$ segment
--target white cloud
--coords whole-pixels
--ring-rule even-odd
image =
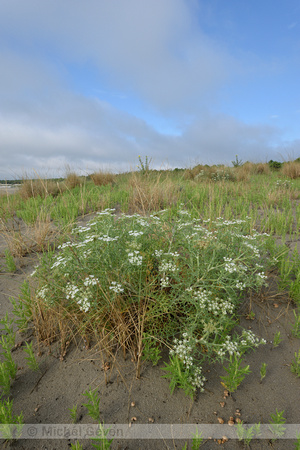
[[[230,162],[237,153],[243,159],[258,159],[267,154],[274,160],[274,150],[271,144],[276,139],[280,141],[280,130],[264,125],[249,126],[230,116],[203,112],[214,110],[220,89],[237,75],[244,74],[254,65],[253,72],[266,69],[267,62],[262,63],[255,55],[241,54],[238,62],[222,44],[208,37],[199,27],[195,20],[198,2],[179,0],[121,0],[117,2],[105,0],[91,0],[84,2],[77,0],[56,1],[52,0],[0,0],[0,178],[27,170],[48,168],[59,174],[66,164],[85,170],[96,170],[99,166],[127,170],[136,165],[138,154],[151,156],[157,168],[164,162],[174,166],[184,166],[190,161],[198,160],[203,163]],[[73,67],[94,67],[96,74],[94,84],[91,89],[95,96],[109,90],[111,97],[121,98],[130,105],[131,96],[138,99],[142,106],[152,112],[159,111],[166,121],[171,117],[182,132],[172,136],[161,134],[143,120],[96,98],[87,97],[71,79]]]

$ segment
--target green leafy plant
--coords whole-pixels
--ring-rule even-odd
[[[76,329],[75,335],[102,336],[109,340],[113,340],[117,347],[136,356],[138,377],[141,359],[146,356],[156,363],[159,357],[159,349],[154,342],[175,350],[176,358],[171,358],[168,372],[176,386],[184,385],[189,394],[202,385],[201,379],[202,361],[223,361],[232,352],[243,352],[247,348],[254,348],[265,342],[244,329],[241,337],[232,331],[236,323],[236,312],[239,305],[242,292],[247,289],[259,290],[266,282],[263,264],[258,264],[257,259],[263,260],[265,237],[254,231],[249,219],[203,221],[180,206],[171,210],[161,211],[148,217],[137,215],[130,216],[121,215],[116,218],[111,209],[102,211],[91,221],[84,226],[73,228],[70,239],[59,246],[58,252],[44,255],[33,277],[38,286],[32,300],[36,328],[39,336],[43,335],[48,321],[54,326],[52,334],[47,326],[47,339],[57,339],[60,330],[55,326],[57,315],[66,329]],[[193,360],[192,366],[185,364],[173,336],[183,337],[184,333],[188,334],[192,347],[191,356]],[[173,371],[180,366],[179,376]]]
[[[271,414],[271,421],[269,427],[270,430],[273,434],[275,436],[273,440],[274,441],[279,438],[283,436],[286,428],[284,426],[286,419],[283,417],[284,411],[278,412],[276,407],[276,412],[275,414]]]
[[[295,337],[300,338],[300,314],[297,314],[295,310],[293,312],[295,319],[295,323],[293,325],[292,329],[292,333]]]
[[[282,168],[283,163],[281,162],[270,160],[268,163],[270,168],[273,170],[278,170]]]
[[[239,167],[243,165],[243,164],[242,160],[238,158],[238,155],[235,155],[235,160],[231,161],[233,166],[233,167],[237,168],[235,167]]]
[[[87,397],[88,401],[88,403],[82,405],[84,406],[88,409],[88,413],[92,419],[97,420],[101,419],[100,418],[100,413],[99,409],[100,399],[97,392],[90,389],[90,390],[85,391],[83,395]]]
[[[266,363],[262,363],[260,370],[261,381],[260,381],[261,383],[264,377],[265,379],[266,373],[266,369],[267,365]]]
[[[295,443],[295,448],[296,450],[300,450],[300,433],[296,436],[297,440]]]
[[[170,390],[172,394],[176,386],[183,389],[186,395],[189,395],[192,399],[198,387],[203,393],[205,378],[202,374],[202,370],[201,366],[196,364],[193,357],[193,353],[195,346],[195,341],[193,338],[189,337],[187,333],[183,333],[183,338],[180,340],[175,339],[173,349],[170,351],[169,364],[165,363],[165,367],[162,369],[168,373],[162,377],[170,379]]]
[[[15,333],[13,329],[13,320],[8,318],[8,312],[5,316],[0,322],[3,327],[1,331],[3,333],[0,340],[1,349],[0,353],[4,361],[0,363],[0,385],[2,390],[2,394],[8,395],[10,391],[10,387],[11,379],[14,379],[16,377],[17,369],[17,364],[13,361],[11,352],[15,342]]]
[[[27,330],[28,323],[32,318],[32,305],[30,287],[28,281],[25,279],[21,286],[21,294],[19,295],[19,299],[17,302],[14,298],[10,297],[10,300],[13,306],[13,313],[16,318],[14,321],[18,327],[20,332]]]
[[[154,366],[156,366],[161,358],[161,351],[159,347],[153,343],[153,338],[150,336],[144,336],[143,343],[143,354],[142,358],[145,360],[150,360]]]
[[[5,260],[7,268],[8,271],[14,273],[16,270],[17,269],[16,266],[14,259],[10,251],[6,249],[5,252]]]
[[[77,411],[78,405],[76,404],[71,408],[69,408],[70,414],[72,420],[72,424],[73,422],[75,425],[77,418]]]
[[[139,161],[139,165],[137,166],[139,170],[143,175],[149,172],[150,168],[151,161],[152,159],[147,156],[145,157],[145,161],[144,163],[140,155],[138,157]]]
[[[10,371],[8,367],[6,362],[1,362],[0,365],[0,385],[2,392],[2,393],[0,396],[1,398],[3,394],[5,395],[8,395],[10,391],[11,380]]]
[[[278,333],[277,331],[274,337],[273,346],[273,347],[277,347],[280,343],[281,342],[282,342],[281,334],[279,330]]]
[[[222,385],[232,393],[234,392],[244,379],[247,374],[251,373],[248,365],[243,368],[239,368],[243,362],[241,357],[234,353],[235,354],[230,356],[229,364],[227,368],[224,368],[228,375],[226,376],[222,376],[221,379],[223,380]]]
[[[36,359],[32,346],[33,346],[33,342],[32,341],[29,345],[28,342],[25,342],[26,347],[24,350],[24,351],[28,356],[24,358],[27,360],[28,367],[32,370],[34,371],[38,371],[39,369],[39,365]]]
[[[19,416],[13,415],[12,408],[13,410],[13,401],[8,399],[6,400],[0,400],[0,430],[3,438],[8,440],[9,439],[16,439],[21,433],[24,424],[23,421],[23,416],[22,412]]]
[[[300,376],[300,349],[297,354],[297,352],[294,353],[295,357],[293,361],[292,362],[291,367],[291,371],[297,375],[299,378]]]
[[[192,447],[191,445],[192,450],[199,450],[199,449],[201,446],[203,441],[202,434],[197,431],[192,437]]]
[[[78,441],[74,444],[71,443],[71,450],[83,450],[83,447]]]
[[[242,442],[243,440],[247,447],[248,447],[250,443],[253,438],[257,438],[259,437],[261,433],[260,428],[260,423],[252,425],[251,427],[243,424],[243,420],[241,422],[235,425],[238,439]]]

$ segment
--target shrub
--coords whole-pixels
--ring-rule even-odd
[[[269,166],[271,170],[280,170],[282,168],[283,164],[283,163],[276,161],[270,160],[268,163]]]
[[[265,275],[257,261],[263,262],[260,250],[263,246],[262,236],[255,232],[249,235],[247,230],[251,229],[250,221],[242,220],[225,221],[220,218],[208,224],[200,219],[193,219],[187,211],[179,209],[176,217],[168,211],[162,211],[148,217],[123,215],[117,218],[110,209],[103,211],[84,227],[78,227],[73,230],[71,240],[61,245],[57,254],[46,254],[34,276],[38,284],[33,303],[36,330],[40,339],[55,340],[59,335],[65,344],[78,334],[89,340],[89,335],[130,353],[137,359],[137,367],[146,347],[148,354],[153,352],[157,361],[156,351],[162,342],[173,348],[173,357],[187,372],[187,383],[191,376],[200,378],[201,366],[186,366],[187,361],[222,360],[234,352],[243,353],[247,347],[256,347],[260,341],[247,331],[238,336],[231,333],[235,323],[234,315],[239,305],[242,291],[249,288],[259,289],[265,282]],[[181,351],[183,342],[187,342],[190,359],[185,359]],[[175,341],[173,347],[173,338],[183,336],[183,341]]]

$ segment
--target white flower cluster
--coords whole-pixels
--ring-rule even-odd
[[[194,371],[193,376],[190,376],[188,380],[195,388],[200,388],[200,392],[204,392],[204,384],[206,380],[206,379],[202,374],[202,369],[199,365],[198,367],[196,367]]]
[[[51,269],[52,269],[61,265],[66,266],[66,265],[68,261],[69,260],[61,256],[58,256],[55,258],[56,260],[51,267]]]
[[[165,288],[169,286],[169,277],[166,276],[162,278],[161,279],[160,283],[162,288]]]
[[[242,290],[246,288],[247,287],[246,283],[243,283],[238,280],[236,281],[236,285],[235,285],[237,289]]]
[[[94,275],[89,275],[91,276],[86,277],[84,281],[84,285],[87,287],[89,286],[93,286],[97,285],[99,281]]]
[[[227,336],[225,342],[219,346],[219,347],[216,351],[216,352],[221,358],[225,356],[226,353],[229,353],[229,355],[233,355],[235,352],[237,356],[240,356],[240,354],[238,350],[239,348],[239,343],[237,342],[232,341],[230,336]]]
[[[130,264],[138,266],[142,265],[142,261],[143,259],[142,255],[140,255],[139,251],[133,251],[135,252],[128,253],[128,260]]]
[[[123,290],[122,285],[114,281],[112,282],[111,283],[111,287],[110,285],[109,289],[118,294],[124,291],[124,288]]]
[[[266,282],[267,276],[262,272],[260,272],[256,274],[257,284],[260,285],[266,284]]]
[[[252,250],[255,255],[255,256],[260,257],[260,254],[259,249],[255,246],[249,243],[245,242],[244,241],[244,245]]]
[[[103,241],[105,242],[109,242],[118,240],[119,236],[113,237],[111,237],[107,235],[103,235],[103,236],[98,237],[98,239]]]
[[[176,354],[182,361],[187,368],[190,368],[193,364],[193,359],[191,355],[191,353],[193,349],[191,345],[190,344],[190,338],[189,338],[187,333],[183,333],[182,337],[184,338],[182,340],[174,339],[174,345],[173,349],[170,350],[170,355]]]
[[[188,370],[192,372],[188,380],[191,385],[195,388],[200,388],[202,393],[204,390],[203,386],[206,380],[202,373],[202,368],[199,366],[195,367],[194,363],[194,359],[191,355],[193,351],[193,345],[187,333],[183,333],[182,340],[174,339],[174,346],[172,350],[170,350],[170,355],[177,355],[183,363]]]
[[[68,299],[72,299],[76,301],[82,311],[87,312],[88,312],[91,306],[91,293],[88,289],[84,292],[77,286],[73,285],[69,282],[66,287],[66,298]]]
[[[98,213],[96,214],[100,216],[111,215],[111,213],[115,211],[115,208],[106,208],[106,209],[100,212],[96,212]]]
[[[131,236],[134,237],[138,237],[144,234],[141,230],[140,232],[138,231],[131,231],[131,230],[127,233]]]
[[[232,263],[232,258],[229,258],[225,257],[223,258],[226,263],[224,267],[225,271],[232,273],[237,271],[237,267],[235,263],[233,261]]]
[[[43,286],[40,290],[36,291],[36,293],[37,297],[41,298],[45,300],[47,299],[48,288],[47,286]]]
[[[218,297],[214,297],[211,291],[202,289],[197,290],[199,291],[194,292],[194,296],[199,302],[199,307],[205,311],[212,312],[214,316],[232,314],[234,311],[234,305],[229,297],[228,300],[221,299]]]
[[[262,344],[266,344],[266,340],[262,338],[263,339],[258,338],[251,330],[243,330],[242,334],[241,345],[242,345],[246,347],[251,346],[257,347]]]
[[[159,271],[162,272],[175,272],[179,269],[178,268],[173,262],[164,261],[160,264],[159,269]]]
[[[234,225],[239,225],[243,223],[246,223],[246,220],[239,219],[233,220],[225,220],[221,217],[219,217],[216,219],[218,220],[213,222],[214,223],[218,226],[222,226],[223,225],[227,226]],[[220,222],[216,222],[218,221],[222,221]]]

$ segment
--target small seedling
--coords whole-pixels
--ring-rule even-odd
[[[241,442],[243,440],[247,446],[248,447],[252,439],[256,437],[256,438],[261,434],[260,429],[260,423],[256,424],[255,424],[251,427],[244,426],[242,420],[241,423],[237,424],[236,426],[236,430],[238,438]]]
[[[254,320],[255,318],[255,313],[251,310],[246,318],[248,320]]]
[[[89,390],[82,394],[88,398],[88,403],[82,405],[84,406],[88,409],[88,413],[92,419],[93,418],[95,420],[99,420],[100,418],[100,413],[99,409],[100,399],[96,391]]]
[[[105,429],[103,424],[99,423],[98,437],[96,438],[91,438],[93,439],[91,440],[96,442],[91,445],[98,450],[109,450],[113,441],[113,439],[109,440],[108,439],[107,435],[109,434],[110,428]]]
[[[297,355],[297,352],[295,352],[295,359],[292,361],[291,370],[294,373],[299,377],[300,377],[300,350],[299,350]]]
[[[71,444],[71,450],[83,450],[83,446],[77,441],[75,444]]]
[[[4,363],[0,363],[0,386],[2,390],[2,394],[7,395],[9,394],[10,390],[10,382],[11,378],[10,377],[10,373],[6,362],[2,362]],[[2,396],[1,394],[0,397]]]
[[[296,436],[297,440],[295,443],[295,448],[296,450],[300,450],[300,433]]]
[[[8,272],[14,273],[16,270],[16,265],[13,257],[9,250],[6,249],[5,252],[5,260]]]
[[[21,293],[18,301],[11,297],[9,298],[13,306],[13,313],[15,317],[16,317],[14,321],[18,327],[21,332],[26,330],[29,322],[32,318],[32,302],[30,289],[29,284],[26,279],[21,286]]]
[[[150,360],[154,366],[156,366],[161,357],[161,352],[159,348],[160,347],[155,346],[154,347],[150,340],[151,339],[146,339],[144,343],[143,354],[142,359],[145,360]]]
[[[274,337],[273,346],[276,347],[279,345],[282,340],[281,338],[280,331],[278,331],[275,335]]]
[[[264,377],[265,379],[266,373],[266,369],[267,365],[266,363],[262,363],[260,370],[260,374],[261,378],[260,384],[262,381]]]
[[[31,370],[36,371],[40,370],[39,369],[39,365],[34,354],[32,347],[33,343],[32,342],[29,344],[26,342],[25,341],[26,349],[24,349],[25,353],[27,353],[28,356],[25,358],[27,361],[28,366]]]
[[[293,313],[295,318],[295,323],[293,324],[292,331],[293,336],[297,338],[300,338],[300,314],[298,315],[294,309]]]
[[[18,416],[13,415],[12,411],[13,405],[13,401],[8,399],[4,401],[0,400],[0,430],[2,435],[1,437],[5,439],[14,439],[20,436],[23,426],[23,415],[22,413]]]
[[[200,447],[203,441],[203,438],[201,437],[202,433],[198,433],[198,431],[193,435],[192,440],[192,450],[199,450]]]
[[[271,441],[274,441],[279,438],[283,436],[286,428],[285,428],[283,424],[287,421],[286,420],[283,416],[284,411],[278,412],[276,407],[276,414],[271,414],[271,421],[269,427],[270,431],[275,435],[275,438]]]
[[[170,379],[170,383],[169,387],[172,395],[176,386],[184,390],[185,394],[193,398],[195,393],[195,387],[192,385],[190,373],[186,370],[183,361],[176,355],[172,355],[174,356],[170,356],[170,364],[164,363],[165,367],[161,370],[167,371],[167,374],[161,377]]]
[[[239,368],[242,362],[242,358],[235,353],[234,355],[230,355],[230,359],[228,368],[224,368],[228,375],[220,378],[224,381],[220,383],[232,393],[234,392],[244,379],[247,374],[252,373],[249,369],[249,364],[243,368]]]
[[[71,408],[69,408],[70,414],[72,421],[73,425],[74,424],[76,423],[77,413],[77,409],[78,405],[76,404]]]

